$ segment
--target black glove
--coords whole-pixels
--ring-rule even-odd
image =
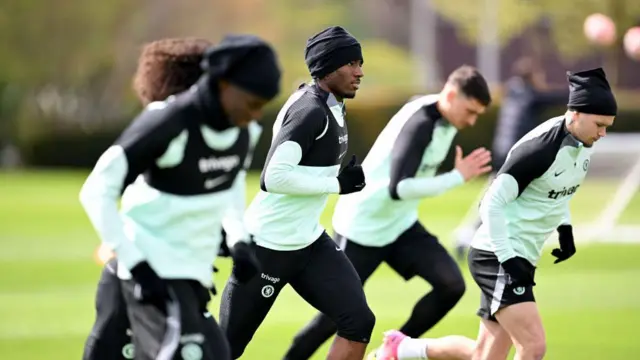
[[[356,163],[356,157],[354,154],[352,158],[345,168],[344,167],[337,177],[340,185],[340,194],[347,194],[361,191],[366,185],[364,173],[361,165]]]
[[[521,257],[515,257],[507,260],[502,263],[501,264],[504,270],[509,276],[511,280],[507,280],[507,285],[518,286],[533,286],[535,285],[533,273],[534,273],[534,267],[525,259]]]
[[[559,240],[560,248],[553,249],[551,253],[553,256],[557,258],[554,262],[554,264],[561,262],[570,258],[576,253],[576,249],[574,241],[573,233],[571,225],[560,225],[557,229],[559,236]]]
[[[134,291],[134,296],[137,301],[144,304],[152,304],[162,310],[166,309],[166,304],[170,299],[167,285],[155,272],[146,261],[142,261],[131,269],[130,272],[136,284]]]
[[[209,290],[213,296],[216,296],[217,294],[217,290],[215,286],[215,284],[211,284],[213,285],[209,288]],[[219,270],[214,264],[212,267],[213,273],[218,273],[219,271]]]
[[[244,242],[237,242],[230,251],[233,262],[233,273],[237,280],[242,283],[245,283],[252,279],[260,270],[260,264],[253,250],[250,245]]]
[[[230,255],[230,251],[227,244],[226,239],[227,241],[227,235],[225,230],[224,229],[221,231],[222,237],[221,242],[218,254],[218,257],[229,257]]]

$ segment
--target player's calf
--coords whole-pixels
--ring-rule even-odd
[[[430,338],[420,339],[412,338],[405,335],[398,331],[393,330],[386,333],[383,345],[374,353],[369,356],[368,360],[410,360],[419,359],[424,360],[428,359],[445,360],[470,360],[473,354],[475,347],[475,341],[464,336],[454,335],[441,338],[429,339]]]
[[[539,312],[535,302],[525,302],[505,307],[496,313],[496,317],[500,324],[510,336],[516,348],[516,360],[538,360],[543,358],[546,352],[546,339]]]
[[[474,360],[506,360],[509,354],[512,344],[509,334],[495,321],[486,319],[482,319],[474,350],[471,359]]]

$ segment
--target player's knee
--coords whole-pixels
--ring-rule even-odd
[[[435,288],[441,294],[442,298],[454,303],[460,300],[464,294],[466,290],[466,285],[463,277],[461,276],[453,276],[448,278],[437,286]]]
[[[519,350],[526,358],[531,359],[543,359],[546,353],[546,341],[542,338],[536,338],[522,344]]]
[[[337,335],[348,340],[359,342],[368,343],[374,327],[376,319],[375,316],[369,307],[365,305],[357,309],[345,314],[338,319],[337,324]]]
[[[230,341],[229,344],[229,348],[231,356],[231,359],[239,359],[243,354],[246,347],[246,345],[242,344],[243,345],[236,344],[235,346]]]

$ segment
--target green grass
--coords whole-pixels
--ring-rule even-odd
[[[80,359],[84,340],[93,321],[93,297],[100,268],[93,262],[92,255],[98,241],[77,200],[77,194],[86,174],[69,172],[0,173],[0,359],[33,360]],[[640,245],[593,244],[580,246],[576,257],[561,265],[552,265],[552,257],[545,255],[540,264],[536,294],[547,332],[549,359],[637,359],[640,352],[636,326],[640,323]],[[243,359],[280,359],[294,334],[314,315],[315,311],[288,289],[283,292],[247,350]],[[406,283],[383,265],[365,287],[369,302],[378,319],[372,341],[378,345],[383,330],[400,326],[417,299],[430,288],[419,279]],[[438,198],[424,201],[421,207],[421,219],[446,244],[450,244],[450,232],[476,197],[482,185],[480,180]],[[448,316],[427,335],[438,336],[455,333],[475,337],[479,319],[474,315],[480,295],[463,264],[468,286],[467,294]],[[576,223],[592,221],[614,189],[609,183],[590,182],[582,186],[573,202],[573,217]],[[640,220],[640,198],[636,196],[622,218],[622,222],[631,223]],[[229,262],[225,259],[218,262],[221,271],[216,280],[218,288],[222,288],[229,270]],[[322,218],[323,224],[329,229],[334,196]],[[257,177],[250,178],[248,194],[249,201],[257,189]],[[212,313],[217,314],[219,296],[211,304]],[[313,359],[323,359],[327,345]]]

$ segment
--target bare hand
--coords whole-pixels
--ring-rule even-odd
[[[491,152],[484,148],[478,148],[465,157],[462,156],[462,150],[460,146],[456,146],[455,167],[462,175],[466,182],[476,177],[487,173],[491,171]]]

